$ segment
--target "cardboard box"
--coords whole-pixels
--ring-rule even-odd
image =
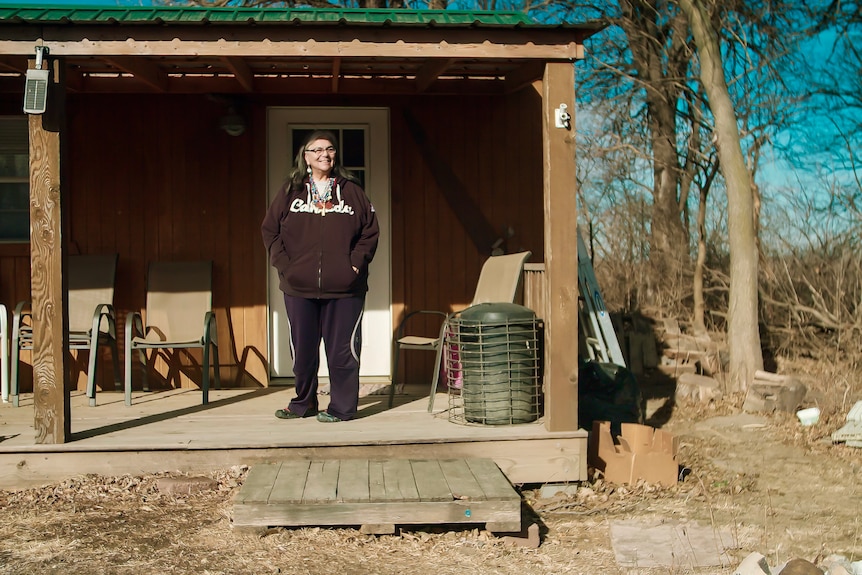
[[[634,483],[641,479],[666,486],[672,486],[677,483],[679,471],[676,458],[680,439],[665,431],[642,425],[629,423],[621,423],[621,433],[616,444],[610,432],[610,421],[595,421],[589,442],[588,457],[588,464],[603,472],[605,480],[615,483]]]

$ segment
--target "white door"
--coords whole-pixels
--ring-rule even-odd
[[[380,238],[377,252],[370,266],[369,286],[362,325],[363,344],[360,360],[360,377],[389,379],[391,367],[390,252],[389,111],[383,108],[364,108],[292,107],[268,109],[267,125],[268,137],[268,206],[286,179],[301,140],[311,131],[317,129],[331,130],[341,139],[340,162],[358,176],[375,208],[380,227]],[[279,289],[277,272],[269,265],[268,298],[270,377],[280,378],[293,376],[289,332],[285,314],[283,296]],[[326,377],[328,373],[322,346],[320,376]]]

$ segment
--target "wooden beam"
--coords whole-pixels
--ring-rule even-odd
[[[515,92],[527,86],[531,85],[536,81],[542,79],[545,71],[545,62],[528,62],[517,69],[507,74],[505,78],[506,92],[509,93]]]
[[[26,59],[21,58],[19,62],[14,61],[10,60],[0,60],[0,70],[9,71],[21,74],[25,74],[27,67]]]
[[[168,92],[168,76],[153,63],[143,58],[119,57],[105,59],[108,63],[122,71],[133,75],[133,76],[159,92]]]
[[[67,82],[67,89],[75,92],[95,94],[153,94],[152,88],[140,80],[131,76],[115,77],[82,77],[73,73]],[[412,78],[408,79],[386,78],[380,79],[347,78],[343,76],[338,79],[338,93],[344,94],[387,95],[416,95],[415,84]],[[254,94],[312,94],[317,95],[330,93],[332,86],[332,78],[325,77],[315,78],[276,78],[256,77]],[[205,94],[209,93],[232,94],[246,94],[233,77],[169,77],[167,93],[175,94]],[[488,79],[473,80],[458,78],[443,78],[432,84],[424,94],[465,96],[472,95],[504,95],[504,83],[498,80]],[[24,82],[23,77],[0,77],[0,93],[20,94]]]
[[[198,41],[190,39],[182,42],[162,41],[107,40],[102,42],[78,42],[70,41],[44,42],[64,57],[85,56],[105,57],[126,56],[193,57],[205,56],[224,57],[277,57],[286,54],[298,54],[306,57],[385,58],[403,58],[407,55],[418,58],[442,58],[466,59],[473,58],[506,60],[515,59],[537,59],[553,61],[574,61],[582,50],[575,42],[561,45],[497,45],[480,42],[473,42],[466,44],[424,44],[420,42],[389,43],[371,42],[317,42],[312,40],[272,42],[253,41],[247,42],[222,42]],[[8,40],[0,40],[0,54],[20,54],[33,51],[33,41],[19,42]]]
[[[339,89],[340,72],[342,59],[340,58],[334,58],[332,62],[332,68],[331,72],[332,76],[332,93],[338,93]]]
[[[209,28],[173,26],[156,28],[147,25],[136,29],[130,26],[43,26],[38,28],[38,34],[26,28],[12,30],[0,43],[0,54],[32,54],[35,39],[39,38],[57,56],[162,56],[166,57],[245,56],[279,56],[290,54],[306,57],[485,58],[513,59],[523,58],[556,61],[573,61],[583,52],[582,39],[588,34],[574,30],[523,29],[519,30],[425,29],[411,29],[407,37],[404,29],[361,28],[357,27],[330,28],[257,26],[253,27]]]
[[[416,91],[420,93],[424,92],[439,76],[449,68],[454,61],[452,58],[434,58],[426,62],[419,70],[416,75]]]
[[[226,66],[234,75],[237,81],[246,92],[250,92],[254,91],[254,76],[253,72],[243,59],[235,57],[226,57],[222,59]]]
[[[36,443],[45,444],[65,443],[71,436],[70,397],[65,381],[67,373],[68,337],[68,315],[65,282],[65,196],[61,189],[61,139],[65,118],[64,71],[60,61],[53,59],[47,62],[54,65],[45,114],[29,116],[30,157],[31,289],[33,328],[33,373]]]
[[[76,93],[82,91],[84,84],[84,79],[80,72],[67,70],[65,77],[65,88],[67,92],[72,92]]]
[[[545,422],[549,431],[572,431],[578,428],[577,414],[578,404],[578,356],[577,352],[578,330],[577,221],[574,118],[568,128],[555,127],[555,110],[564,103],[570,115],[575,111],[574,70],[572,63],[548,63],[545,68],[542,91],[543,105],[544,238],[546,280],[546,298],[550,316],[545,322],[545,341],[549,351],[545,368],[546,386]]]

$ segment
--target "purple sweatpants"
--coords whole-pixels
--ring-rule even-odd
[[[321,339],[326,353],[330,381],[330,401],[327,412],[343,420],[354,418],[358,408],[359,378],[359,359],[361,347],[361,322],[365,300],[364,296],[335,299],[311,299],[285,295],[284,299],[290,331],[292,357],[294,361],[295,389],[296,395],[287,407],[299,416],[318,409],[317,393],[318,389],[319,350]]]

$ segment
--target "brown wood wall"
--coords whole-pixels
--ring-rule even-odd
[[[144,307],[146,269],[149,261],[211,259],[214,263],[214,300],[219,328],[221,375],[226,386],[266,385],[266,299],[267,261],[258,229],[266,208],[265,106],[271,105],[389,106],[391,126],[392,300],[395,325],[406,309],[458,310],[469,304],[485,253],[480,253],[437,186],[435,177],[405,124],[404,111],[409,108],[428,139],[464,185],[481,212],[469,217],[486,219],[501,236],[509,226],[515,233],[503,246],[507,251],[532,250],[534,262],[542,260],[541,109],[539,91],[529,88],[505,97],[348,97],[344,96],[249,99],[243,109],[251,124],[241,137],[230,137],[216,127],[225,106],[202,95],[71,95],[68,102],[70,141],[67,158],[70,217],[69,253],[119,253],[115,306],[120,317]],[[0,299],[11,308],[17,301],[29,298],[29,247],[20,245],[0,245]],[[430,381],[431,354],[406,351],[401,362],[408,381]],[[166,385],[197,385],[200,375],[193,369],[181,369],[179,378]],[[109,363],[102,361],[100,382],[110,388]],[[182,356],[180,366],[193,365],[201,356],[193,352],[194,361]],[[28,372],[24,368],[22,384],[26,390]],[[157,370],[168,373],[163,362]]]

